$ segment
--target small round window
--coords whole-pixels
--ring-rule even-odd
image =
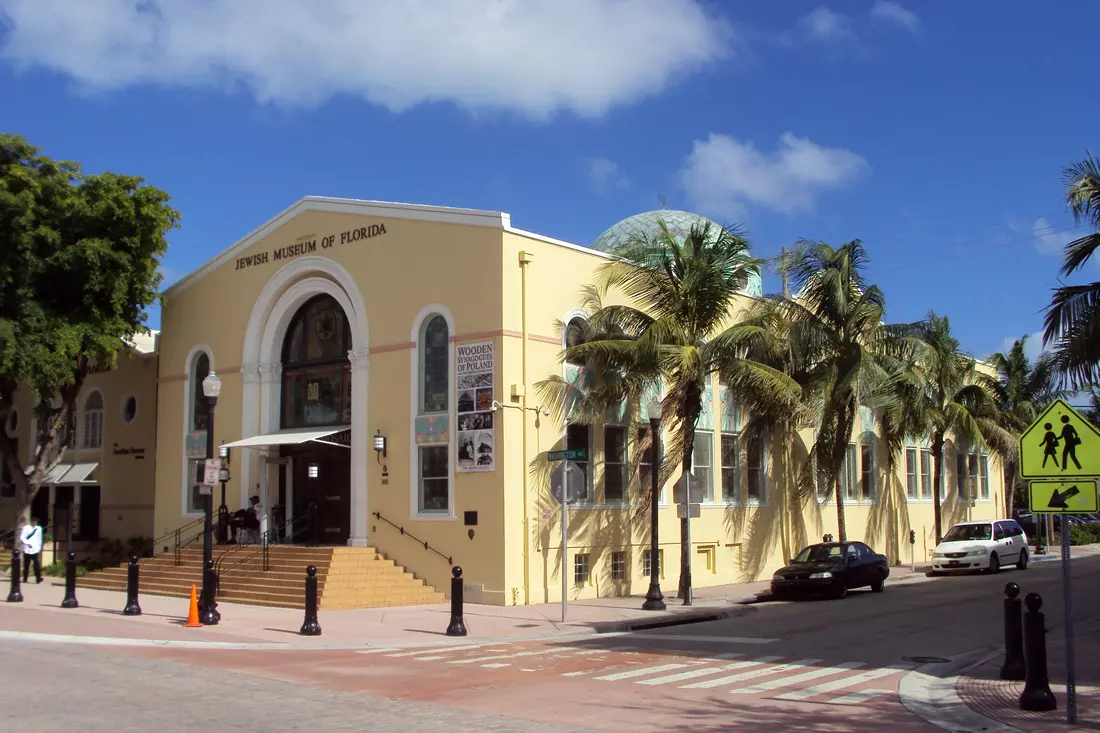
[[[132,396],[128,396],[124,401],[123,406],[123,418],[125,423],[132,423],[136,416],[138,407],[136,397]]]
[[[9,414],[6,427],[8,435],[12,435],[17,431],[19,423],[19,414],[17,410],[13,409]]]

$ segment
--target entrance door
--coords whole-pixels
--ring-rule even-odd
[[[320,444],[305,444],[284,448],[284,455],[291,454],[294,460],[291,467],[294,489],[292,493],[293,513],[295,517],[303,516],[312,504],[317,505],[319,520],[320,544],[345,546],[350,535],[350,451],[345,448]],[[299,535],[298,542],[307,542],[311,540],[308,531]]]
[[[80,490],[81,502],[79,506],[79,540],[99,540],[100,524],[100,500],[101,490],[99,486],[82,486]]]

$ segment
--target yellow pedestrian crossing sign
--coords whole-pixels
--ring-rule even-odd
[[[1062,399],[1053,402],[1019,438],[1020,473],[1023,478],[1035,478],[1066,479],[1100,476],[1100,430],[1085,419]]]
[[[1100,511],[1100,498],[1097,491],[1097,482],[1092,479],[1076,479],[1074,480],[1036,480],[1029,482],[1029,507],[1033,513],[1046,513],[1073,514],[1092,513]]]

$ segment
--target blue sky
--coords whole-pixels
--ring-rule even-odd
[[[1061,170],[1097,145],[1100,99],[1081,84],[1095,64],[1091,31],[1100,21],[1100,4],[1087,0],[1050,3],[980,0],[963,3],[868,0],[769,3],[680,0],[380,0],[0,0],[0,129],[24,135],[52,156],[81,161],[89,171],[131,172],[168,191],[184,217],[164,266],[169,281],[191,270],[303,195],[325,195],[504,210],[518,227],[585,245],[625,216],[667,205],[743,226],[759,256],[770,257],[802,236],[835,244],[859,237],[871,252],[870,278],[886,291],[889,321],[916,320],[932,309],[948,315],[964,347],[980,356],[1005,347],[1006,339],[1038,331],[1065,241],[1087,232],[1074,226],[1062,199]]]

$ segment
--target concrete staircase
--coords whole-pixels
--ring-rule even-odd
[[[265,606],[302,608],[304,604],[304,584],[306,567],[311,564],[317,567],[319,606],[325,610],[435,604],[445,602],[445,596],[372,548],[330,547],[274,546],[269,549],[269,569],[265,573],[261,554],[249,558],[259,547],[244,546],[226,558],[220,581],[218,601]],[[189,597],[192,584],[201,589],[202,547],[188,547],[181,552],[181,562],[176,566],[173,554],[141,560],[139,594]],[[122,565],[90,573],[77,581],[77,587],[126,591],[127,565]],[[215,559],[228,550],[223,545],[214,550]]]

